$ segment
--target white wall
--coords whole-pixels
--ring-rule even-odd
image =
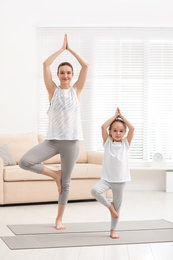
[[[37,132],[37,97],[38,75],[37,34],[37,25],[73,25],[77,26],[86,25],[91,25],[138,26],[173,26],[172,5],[171,0],[162,1],[158,0],[109,0],[105,1],[101,0],[88,0],[84,1],[80,0],[48,0],[32,0],[28,1],[20,0],[0,0],[0,121],[0,134],[32,132]],[[57,44],[57,48],[61,46],[61,42]]]

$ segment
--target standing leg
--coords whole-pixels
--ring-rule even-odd
[[[91,194],[101,203],[109,209],[112,217],[114,218],[118,218],[118,215],[114,208],[113,203],[110,203],[104,195],[103,193],[111,188],[110,183],[102,179],[98,181],[94,186],[91,191]]]
[[[113,201],[114,207],[116,211],[118,214],[119,215],[121,205],[124,191],[125,185],[125,183],[111,183],[111,185],[113,196]],[[111,237],[114,238],[119,238],[119,237],[116,233],[115,231],[118,221],[119,220],[111,217]]]
[[[56,221],[56,228],[58,229],[62,229],[66,228],[62,225],[62,219],[66,204],[67,204],[69,193],[69,189],[72,172],[76,162],[79,155],[79,141],[73,140],[63,140],[62,142],[61,140],[60,151],[61,159],[62,179],[62,191],[60,195],[59,194],[58,209],[58,215]]]

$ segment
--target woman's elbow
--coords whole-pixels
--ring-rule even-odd
[[[133,125],[131,128],[132,133],[133,132],[135,131],[135,127]]]
[[[89,63],[87,62],[86,61],[83,65],[83,67],[88,68],[89,67]]]
[[[51,66],[46,62],[48,61],[44,61],[43,64],[43,68]]]

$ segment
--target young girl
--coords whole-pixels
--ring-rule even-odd
[[[71,176],[74,166],[79,154],[79,140],[83,140],[82,127],[80,117],[80,107],[79,102],[81,93],[84,87],[87,78],[88,68],[88,62],[76,52],[70,48],[67,35],[65,35],[62,47],[45,60],[43,64],[43,70],[45,86],[48,92],[50,105],[48,112],[49,121],[47,135],[45,141],[35,146],[22,156],[19,162],[19,166],[23,169],[48,176],[54,179],[58,187],[59,196],[58,205],[58,215],[56,219],[56,229],[64,229],[62,222],[63,215],[68,199]],[[81,69],[77,81],[72,85],[70,84],[74,74],[72,65],[67,62],[63,62],[58,66],[57,75],[61,84],[58,87],[52,79],[52,75],[50,67],[54,60],[64,51],[69,51],[77,60],[81,66]],[[40,163],[48,159],[59,153],[61,157],[61,171],[56,171],[52,170]]]
[[[102,126],[102,136],[104,144],[103,145],[105,150],[103,159],[103,163],[101,177],[100,181],[97,182],[91,191],[92,195],[100,202],[108,208],[111,214],[111,227],[110,236],[113,238],[120,238],[116,233],[116,226],[118,221],[118,217],[122,200],[124,187],[126,181],[130,181],[130,172],[128,166],[128,151],[133,137],[134,131],[134,127],[122,114],[118,107],[114,116],[105,122]],[[113,202],[110,203],[102,193],[112,188],[113,198]],[[124,138],[126,133],[126,126],[130,129],[126,138]],[[107,131],[109,125],[109,136]]]

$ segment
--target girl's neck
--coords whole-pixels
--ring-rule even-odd
[[[122,142],[122,140],[114,140],[112,137],[112,141],[115,142]]]

